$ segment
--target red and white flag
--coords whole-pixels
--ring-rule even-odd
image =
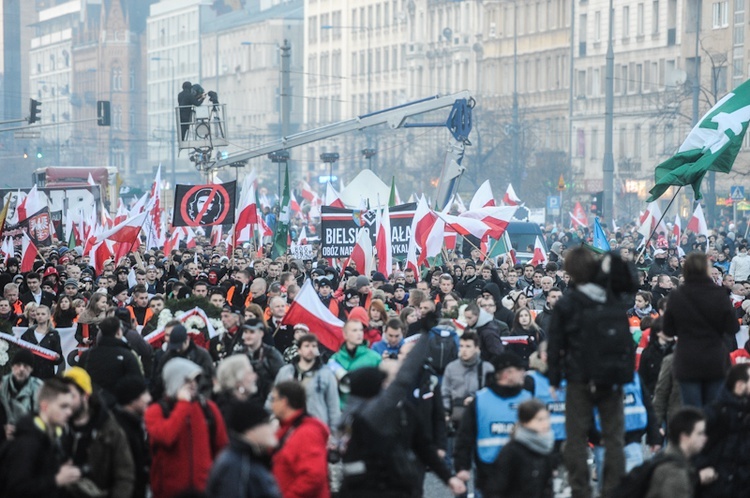
[[[217,247],[222,242],[223,236],[223,225],[216,225],[211,227],[210,243],[213,247]]]
[[[101,207],[101,227],[104,228],[108,228],[106,229],[112,228],[113,225],[114,227],[114,223],[107,210],[105,209],[103,204],[99,207]]]
[[[349,260],[355,263],[355,268],[359,274],[369,276],[371,271],[373,256],[373,248],[370,236],[368,231],[364,229],[360,229],[358,235],[357,240],[349,257]]]
[[[497,240],[502,236],[516,211],[516,206],[496,206],[470,210],[460,215],[461,218],[471,218],[482,221],[492,229],[488,233],[489,236]]]
[[[455,216],[446,214],[441,212],[442,213],[436,213],[441,220],[445,223],[446,231],[450,230],[462,236],[471,235],[480,239],[484,238],[493,228],[483,221],[472,217],[462,216]]]
[[[521,204],[521,200],[517,196],[510,182],[504,195],[503,200],[504,205],[509,206],[517,206]]]
[[[325,205],[328,206],[342,208],[346,208],[338,193],[329,181],[326,185],[326,190]]]
[[[126,220],[129,216],[129,212],[121,198],[118,198],[118,207],[113,222],[113,226],[117,225]]]
[[[657,224],[662,217],[661,211],[657,202],[655,201],[649,203],[646,210],[641,217],[640,220],[641,225],[637,231],[645,237],[649,237],[654,230],[658,233],[667,234],[667,228],[662,219],[657,228]]]
[[[673,233],[678,246],[681,236],[681,221],[680,219],[679,214],[675,216],[675,219],[673,227]]]
[[[489,180],[486,180],[479,188],[474,195],[469,206],[469,210],[472,211],[486,207],[491,207],[496,205]]]
[[[389,207],[386,205],[382,212],[378,209],[376,212],[376,249],[378,260],[377,271],[388,277],[392,272],[392,243],[390,219]]]
[[[104,269],[104,265],[106,261],[114,256],[115,243],[107,239],[103,239],[95,244],[90,250],[88,254],[90,258],[91,262],[95,269],[96,275],[101,275]]]
[[[342,330],[344,323],[334,315],[321,301],[312,285],[311,280],[307,279],[292,303],[280,324],[293,326],[299,324],[307,325],[311,333],[316,335],[320,343],[328,349],[337,352],[344,340]]]
[[[436,256],[440,253],[443,244],[445,224],[436,213],[429,209],[428,204],[424,196],[422,196],[417,206],[412,224],[412,232],[413,242],[416,243],[420,251],[417,260],[417,266],[421,266],[428,258]]]
[[[186,248],[188,249],[192,249],[196,247],[195,233],[191,227],[182,227],[185,231],[186,243]]]
[[[242,188],[238,205],[238,209],[234,231],[234,239],[236,244],[247,242],[255,240],[255,229],[259,219],[254,184],[246,177],[244,182]]]
[[[534,250],[533,253],[533,257],[530,263],[535,266],[540,265],[546,265],[548,261],[547,254],[541,241],[538,235],[535,240]]]
[[[703,235],[708,236],[708,230],[705,218],[700,204],[697,204],[692,216],[688,223],[687,228],[697,235]]]
[[[290,208],[293,213],[299,213],[301,210],[300,206],[294,195],[294,194],[291,190],[290,193]]]
[[[146,228],[146,239],[147,248],[154,247],[160,247],[164,245],[164,230],[162,220],[161,191],[161,165],[159,165],[157,171],[150,193],[150,199],[146,209],[149,213],[148,222]]]
[[[301,179],[300,186],[301,194],[303,198],[312,204],[317,203],[319,199],[317,193],[313,191],[312,187],[305,181]]]
[[[144,224],[148,218],[148,212],[143,212],[126,220],[113,228],[103,232],[97,237],[92,237],[91,247],[102,240],[109,240],[116,243],[114,247],[116,255],[116,261],[125,256],[134,249],[139,235]]]
[[[570,213],[571,221],[571,228],[582,227],[588,227],[588,219],[585,211],[582,206],[580,202],[576,202],[574,209],[572,213]]]
[[[26,232],[23,232],[22,241],[22,249],[20,269],[21,273],[24,273],[33,271],[34,262],[38,254],[38,250],[37,248]]]
[[[180,241],[184,238],[185,234],[186,233],[182,230],[187,227],[175,227],[170,235],[165,242],[164,246],[163,251],[166,256],[170,255],[171,251],[179,248]]]
[[[15,214],[16,214],[19,223],[25,220],[30,216],[33,215],[45,207],[47,207],[47,204],[43,196],[38,192],[36,184],[34,184],[28,193],[18,206]]]
[[[307,245],[308,243],[308,239],[305,226],[303,226],[299,234],[297,241],[297,245]]]
[[[8,258],[15,257],[15,250],[12,237],[6,237],[3,241],[0,247],[1,252],[2,251],[4,261],[7,265]]]

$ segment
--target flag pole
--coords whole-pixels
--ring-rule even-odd
[[[679,186],[669,203],[663,212],[660,218],[655,225],[650,234],[648,238],[644,240],[643,247],[635,260],[636,263],[642,256],[645,252],[650,241],[661,223],[664,219],[671,206],[682,188],[682,186]]]

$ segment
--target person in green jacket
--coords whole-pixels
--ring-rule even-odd
[[[380,355],[368,348],[364,341],[364,328],[362,323],[357,320],[349,320],[344,325],[343,330],[344,342],[339,351],[332,355],[328,362],[328,366],[334,373],[339,382],[340,402],[342,409],[345,405],[349,389],[347,381],[342,382],[348,373],[354,370],[365,367],[377,367],[380,363],[382,359]]]

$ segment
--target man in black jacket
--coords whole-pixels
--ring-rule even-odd
[[[56,497],[60,488],[74,483],[80,479],[81,473],[80,469],[67,462],[59,444],[59,439],[73,412],[73,396],[68,385],[58,378],[46,380],[39,392],[39,412],[37,416],[29,415],[19,421],[14,437],[0,453],[0,495],[8,497]]]
[[[48,358],[37,355],[34,356],[33,375],[43,380],[47,379],[54,376],[59,365],[63,364],[64,360],[62,352],[60,337],[58,331],[52,327],[50,319],[50,311],[47,306],[41,305],[36,309],[36,318],[37,324],[28,328],[21,337],[21,339],[49,350],[57,354],[56,358]]]
[[[485,285],[485,281],[476,275],[476,268],[474,262],[470,260],[466,262],[464,273],[464,278],[456,285],[456,291],[465,299],[472,300],[480,296]]]
[[[483,309],[480,309],[476,303],[469,303],[464,311],[464,317],[467,323],[467,328],[471,328],[476,332],[479,337],[481,352],[481,359],[484,361],[492,361],[493,358],[504,352],[504,348],[501,337],[510,334],[507,325],[503,322],[495,320],[493,316]]]
[[[55,300],[55,296],[52,294],[41,289],[41,278],[39,274],[35,272],[27,273],[26,280],[26,284],[29,290],[18,298],[23,304],[24,306],[30,302],[34,302],[38,305],[43,305],[51,308]]]
[[[112,407],[115,403],[115,386],[122,377],[129,375],[143,377],[139,363],[134,353],[122,339],[123,335],[120,321],[114,317],[106,317],[99,325],[101,337],[94,348],[85,351],[81,358],[80,364],[89,374],[94,385],[101,389],[101,396],[108,407]]]
[[[165,325],[165,335],[166,351],[155,359],[155,367],[152,378],[151,387],[152,396],[156,399],[161,399],[164,388],[164,383],[162,377],[162,371],[167,362],[173,358],[178,357],[187,359],[200,366],[203,372],[199,381],[199,390],[202,395],[209,399],[213,391],[214,368],[210,353],[194,343],[190,338],[185,327],[177,320],[172,320]]]
[[[181,135],[183,140],[186,139],[192,117],[193,109],[189,106],[200,106],[202,103],[205,97],[196,95],[192,89],[193,86],[191,82],[185,81],[182,85],[182,90],[178,95],[178,102],[180,119]]]
[[[115,387],[115,394],[117,403],[112,412],[118,423],[125,433],[135,467],[135,482],[132,498],[145,498],[149,479],[150,453],[143,419],[145,411],[152,400],[143,377],[136,376],[126,376],[119,380]]]

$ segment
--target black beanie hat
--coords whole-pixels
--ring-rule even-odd
[[[269,414],[264,407],[262,403],[256,400],[248,400],[246,401],[234,401],[229,405],[226,416],[226,423],[228,428],[237,433],[242,433],[261,424],[266,423],[270,420]]]
[[[347,375],[349,382],[351,395],[367,399],[374,398],[381,390],[382,384],[387,376],[385,372],[376,367],[365,367],[354,370]]]
[[[29,350],[25,349],[19,349],[13,357],[11,362],[11,366],[18,364],[24,364],[33,367],[34,363],[34,357],[33,353]]]
[[[148,389],[144,379],[142,377],[135,375],[128,375],[121,378],[116,384],[114,389],[117,402],[121,407],[129,404],[138,398]]]

